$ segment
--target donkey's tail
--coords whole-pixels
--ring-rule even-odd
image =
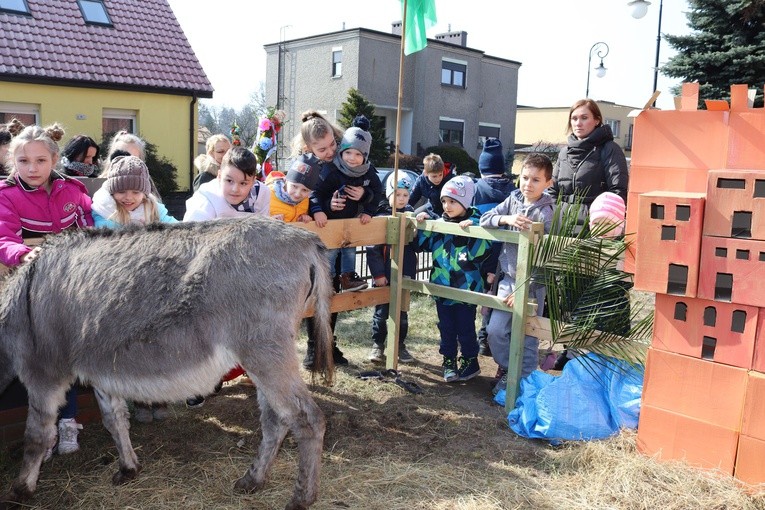
[[[317,255],[310,274],[312,286],[310,294],[314,303],[314,330],[315,354],[314,363],[311,369],[312,382],[317,374],[321,375],[324,384],[329,385],[333,384],[335,367],[332,354],[334,337],[331,328],[331,301],[333,293],[332,278],[329,269],[329,263],[323,245],[317,245]]]

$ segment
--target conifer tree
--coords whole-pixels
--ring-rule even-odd
[[[346,129],[351,126],[355,117],[362,114],[370,120],[370,133],[372,136],[372,145],[370,153],[370,160],[374,166],[384,166],[390,153],[388,146],[385,141],[385,131],[382,118],[375,116],[375,108],[357,89],[351,88],[348,92],[348,96],[345,102],[342,103],[338,121],[341,126]]]
[[[763,88],[765,77],[765,0],[689,0],[688,25],[695,31],[688,35],[664,35],[666,41],[678,52],[661,70],[664,75],[675,78],[680,78],[687,82],[698,81],[700,85],[700,99],[729,99],[731,84],[746,84],[758,90],[754,106],[763,106]]]

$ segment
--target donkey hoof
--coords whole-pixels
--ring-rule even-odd
[[[136,467],[138,468],[131,469],[122,468],[112,476],[112,481],[114,485],[121,485],[129,482],[137,478],[140,471],[140,467]]]
[[[285,506],[285,510],[307,510],[309,509],[309,505],[304,504],[306,503],[300,502],[291,501]]]
[[[31,498],[32,494],[28,489],[19,487],[14,484],[11,490],[4,494],[0,498],[0,510],[6,510],[19,507],[21,503]]]
[[[235,490],[240,492],[251,493],[256,491],[260,489],[265,484],[261,483],[257,483],[255,479],[250,475],[249,470],[246,474],[236,481],[234,486]]]

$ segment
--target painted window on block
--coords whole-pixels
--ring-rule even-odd
[[[714,327],[716,325],[717,311],[714,306],[709,306],[704,309],[703,320],[704,326]]]
[[[674,319],[679,321],[683,321],[683,322],[687,321],[687,310],[688,308],[686,304],[682,302],[675,303],[674,315]]]
[[[745,325],[747,316],[746,312],[742,310],[734,310],[732,314],[731,327],[731,332],[743,333],[745,329]]]
[[[675,215],[677,221],[690,221],[691,209],[689,205],[677,205],[676,208],[676,217]]]

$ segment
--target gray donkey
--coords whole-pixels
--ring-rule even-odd
[[[227,371],[239,363],[256,383],[263,438],[256,458],[234,488],[252,492],[264,486],[269,469],[287,432],[291,431],[299,447],[299,473],[288,509],[306,509],[317,499],[325,420],[299,373],[295,342],[303,315],[313,305],[318,326],[317,357],[312,377],[319,373],[328,385],[334,374],[331,351],[332,338],[329,327],[331,284],[325,247],[314,233],[266,218],[253,217],[207,222],[130,228],[120,231],[92,230],[54,236],[44,243],[39,258],[10,274],[0,295],[0,393],[17,375],[28,391],[29,407],[21,472],[9,492],[0,499],[0,509],[28,499],[34,492],[46,447],[54,442],[57,411],[65,401],[65,392],[76,379],[93,386],[105,425],[115,441],[119,455],[119,471],[112,477],[115,485],[134,479],[141,468],[130,441],[126,399],[148,402],[175,402],[196,394],[208,394]]]

